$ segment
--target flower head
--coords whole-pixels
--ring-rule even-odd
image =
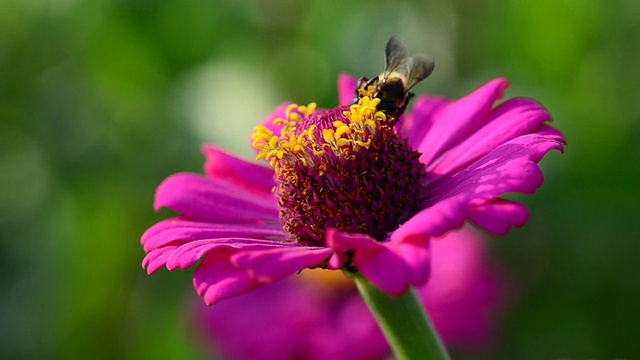
[[[275,194],[279,198],[280,214],[285,229],[300,245],[315,246],[326,246],[325,233],[331,228],[344,232],[365,234],[378,241],[384,241],[388,233],[393,231],[415,214],[422,199],[425,177],[424,166],[419,161],[420,154],[408,146],[406,138],[394,127],[395,119],[376,109],[381,99],[364,97],[357,104],[314,112],[315,104],[303,107],[291,105],[287,108],[285,119],[275,119],[272,125],[283,125],[279,136],[261,124],[256,131],[253,144],[259,151],[257,159],[266,158],[274,168],[277,182]]]
[[[390,356],[390,350],[373,317],[358,294],[352,281],[340,273],[323,270],[304,271],[299,277],[291,277],[275,284],[229,300],[212,307],[196,304],[194,320],[203,344],[215,346],[214,350],[223,352],[225,358],[240,359],[380,359]],[[489,266],[484,243],[479,233],[469,226],[462,230],[449,233],[433,243],[434,260],[431,281],[417,290],[444,341],[448,346],[474,352],[483,352],[492,341],[492,323],[503,301],[500,280],[501,274]]]
[[[347,107],[358,82],[346,75],[339,79],[342,105],[334,109],[318,110],[314,106],[281,105],[256,131],[252,139],[259,159],[271,166],[242,160],[209,145],[203,148],[206,157],[205,176],[183,173],[171,176],[160,185],[156,193],[155,208],[168,207],[181,215],[154,225],[141,237],[146,255],[143,264],[150,274],[161,267],[186,269],[201,261],[194,275],[195,288],[208,304],[242,293],[309,268],[345,269],[359,272],[377,287],[392,295],[401,295],[410,285],[421,286],[429,279],[430,240],[462,226],[467,219],[492,234],[505,235],[512,226],[522,226],[529,215],[524,205],[500,197],[509,193],[533,193],[542,183],[542,173],[537,164],[546,153],[553,149],[563,150],[564,137],[545,123],[552,119],[542,106],[530,99],[515,98],[494,106],[508,86],[506,79],[496,79],[457,101],[424,96],[417,99],[413,111],[398,119],[376,108],[377,98],[363,96],[357,104]]]

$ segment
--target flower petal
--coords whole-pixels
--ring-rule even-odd
[[[433,203],[440,198],[461,194],[467,199],[467,203],[474,206],[482,204],[487,201],[511,192],[532,193],[542,184],[543,174],[537,165],[526,156],[510,156],[506,153],[514,155],[519,150],[517,146],[505,145],[482,159],[470,167],[460,172],[456,177],[437,182],[427,193],[428,203]]]
[[[464,194],[458,194],[440,200],[420,211],[391,234],[391,242],[399,242],[412,241],[413,238],[440,236],[444,235],[447,231],[461,227],[464,223],[465,219],[465,213],[464,208],[468,200]]]
[[[186,269],[192,266],[196,263],[204,256],[210,253],[230,250],[239,251],[263,250],[278,247],[289,247],[298,245],[267,240],[247,238],[240,238],[228,237],[230,238],[208,239],[196,240],[185,243],[179,241],[175,241],[149,251],[143,262],[143,267],[147,267],[148,273],[153,273],[161,267],[166,266],[168,270],[172,271],[177,268]]]
[[[148,229],[143,235],[141,239],[145,251],[150,251],[164,246],[168,244],[179,245],[192,241],[198,240],[234,237],[280,239],[284,240],[281,225],[253,224],[225,224],[197,221],[181,218],[172,218],[160,222]]]
[[[252,279],[246,271],[233,267],[229,260],[230,253],[219,253],[217,254],[208,254],[203,260],[194,273],[193,282],[198,295],[202,296],[207,305],[211,305],[221,300],[253,290],[261,285]]]
[[[349,105],[353,100],[355,96],[355,91],[358,84],[358,80],[354,77],[350,75],[345,73],[341,73],[338,77],[338,85],[339,105]]]
[[[502,199],[494,199],[479,206],[473,207],[467,210],[467,215],[472,222],[489,232],[496,235],[506,235],[512,226],[521,227],[527,222],[529,213],[527,208],[523,205],[519,203]]]
[[[273,241],[247,238],[223,238],[221,239],[209,239],[192,241],[176,248],[168,257],[166,261],[166,267],[171,271],[177,268],[186,269],[192,266],[196,263],[205,255],[216,252],[225,252],[232,248],[235,251],[250,251],[270,249],[281,247],[297,247],[297,244],[281,243]]]
[[[349,251],[354,253],[353,260],[355,265],[365,278],[383,291],[392,295],[398,296],[406,292],[410,285],[421,285],[425,283],[428,277],[429,267],[429,255],[426,246],[420,247],[415,243],[408,242],[404,243],[397,243],[391,242],[379,243],[367,235],[344,233],[334,229],[329,229],[326,236],[327,246],[335,250],[334,259],[337,253]]]
[[[430,239],[429,237],[421,236],[418,242],[418,236],[416,236],[401,242],[393,242],[385,243],[385,245],[393,251],[401,256],[406,263],[409,269],[411,278],[410,283],[411,285],[418,286],[426,284],[429,279],[431,267],[431,258]]]
[[[453,146],[461,142],[476,131],[490,112],[494,103],[502,97],[509,84],[506,79],[499,78],[492,81],[465,97],[448,104],[438,112],[438,116],[433,119],[433,123],[416,149],[422,153],[421,161],[426,164],[430,164]],[[425,120],[416,117],[414,121],[419,122]]]
[[[486,120],[486,124],[460,144],[448,151],[440,158],[428,167],[428,173],[447,174],[469,164],[488,153],[497,147],[519,136],[532,132],[545,122],[551,120],[550,114],[539,104],[531,99],[517,98],[508,101],[497,107]]]
[[[143,260],[142,267],[147,269],[147,273],[151,274],[166,265],[166,262],[168,258],[175,249],[178,248],[178,245],[167,245],[160,248],[155,249],[149,252],[148,253]]]
[[[293,274],[305,268],[316,267],[326,260],[333,252],[333,250],[326,248],[294,246],[296,247],[282,247],[264,250],[250,251],[245,251],[235,254],[231,259],[232,264],[238,268],[247,270],[253,279],[261,283],[268,283]]]
[[[203,220],[213,221],[262,223],[267,222],[279,222],[278,215],[278,210],[275,198],[271,201],[244,191],[240,188],[195,174],[185,173],[177,173],[168,178],[157,188],[154,206],[156,210],[166,207],[177,212],[186,217]]]
[[[249,162],[231,155],[211,145],[203,145],[202,150],[206,158],[204,169],[206,176],[215,180],[221,180],[240,187],[247,191],[266,196],[272,196],[272,190],[275,185],[274,174],[273,168],[262,166],[255,162]]]
[[[552,150],[563,150],[563,145],[560,139],[546,126],[542,126],[538,132],[521,136],[498,147],[468,167],[458,173],[451,176],[444,176],[430,182],[427,194],[428,202],[433,203],[454,194],[466,194],[473,205],[479,205],[489,200],[510,192],[532,193],[542,184],[543,176],[541,171],[537,164],[546,153]]]
[[[434,239],[431,243],[433,254],[432,274],[428,284],[418,290],[438,332],[448,346],[482,349],[489,349],[493,345],[491,327],[496,311],[503,308],[504,295],[503,290],[503,275],[487,255],[486,241],[481,234],[470,226],[465,226],[459,231],[448,232],[442,239]]]
[[[216,252],[209,251],[194,274],[194,285],[199,295],[204,297],[205,302],[210,305],[225,298],[241,294],[263,285],[286,277],[307,267],[317,266],[331,255],[332,250],[325,248],[304,248],[296,245],[288,246],[283,244],[267,250],[258,250],[254,251],[234,248],[218,248]]]
[[[457,228],[463,225],[469,207],[478,207],[507,193],[517,192],[532,193],[542,184],[543,176],[537,162],[550,150],[563,150],[563,138],[555,129],[542,125],[535,133],[521,136],[498,147],[468,167],[456,174],[435,179],[427,185],[426,202],[423,209],[396,230],[391,236],[391,241],[403,241],[417,234],[427,236],[441,236],[448,230]],[[494,214],[508,216],[508,219],[493,220],[497,222],[509,222],[518,220],[513,212],[498,212]],[[489,224],[478,218],[480,226]]]
[[[316,339],[319,331],[314,331],[314,336],[308,336],[310,330],[317,330],[319,325],[330,321],[331,317],[325,315],[329,306],[328,301],[301,285],[293,277],[254,290],[249,293],[218,303],[214,306],[197,305],[194,321],[206,325],[207,334],[199,333],[204,344],[213,349],[214,358],[235,359],[307,359],[312,352],[309,342]]]
[[[417,149],[427,133],[433,125],[433,121],[438,118],[439,114],[446,105],[451,102],[441,97],[421,96],[417,100],[411,112],[405,115],[406,119],[402,123],[403,131],[407,136],[411,148]]]
[[[354,258],[354,262],[364,277],[381,290],[393,296],[399,296],[406,292],[410,284],[411,273],[405,262],[395,253],[387,249],[385,249],[376,255],[366,252],[357,252]]]

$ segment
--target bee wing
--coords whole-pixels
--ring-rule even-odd
[[[386,78],[390,73],[399,69],[408,59],[409,52],[407,44],[398,36],[391,36],[386,45],[385,52],[385,64],[384,77]]]
[[[416,55],[405,61],[406,65],[403,67],[403,71],[407,79],[407,91],[421,81],[428,77],[433,71],[435,66],[435,62],[433,58],[423,55]]]

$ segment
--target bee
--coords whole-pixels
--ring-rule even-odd
[[[435,63],[432,58],[424,55],[409,56],[408,46],[400,37],[392,36],[387,42],[385,50],[385,69],[381,74],[370,79],[361,78],[355,91],[355,96],[352,104],[356,104],[362,97],[367,96],[380,99],[377,109],[397,119],[403,114],[409,102],[414,95],[410,90],[418,83],[428,77],[434,69]]]

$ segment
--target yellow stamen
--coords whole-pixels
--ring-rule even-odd
[[[348,111],[342,112],[349,121],[334,121],[331,128],[322,130],[322,139],[316,139],[317,126],[313,124],[299,134],[295,135],[296,128],[307,117],[316,111],[317,106],[314,102],[304,106],[293,104],[288,106],[285,112],[285,118],[278,118],[273,121],[274,125],[281,126],[281,131],[279,136],[274,135],[273,131],[263,126],[256,127],[252,144],[259,152],[256,160],[267,159],[272,166],[277,166],[279,160],[298,161],[304,166],[308,166],[309,161],[313,161],[312,155],[321,157],[325,155],[326,149],[330,149],[335,155],[350,159],[356,159],[353,152],[359,148],[369,148],[376,133],[377,127],[388,122],[388,118],[384,112],[376,110],[381,99],[365,95],[375,91],[375,88],[370,86],[366,91],[361,89],[361,93],[366,93],[358,102],[350,107]],[[320,160],[316,165],[321,171],[323,164]]]

